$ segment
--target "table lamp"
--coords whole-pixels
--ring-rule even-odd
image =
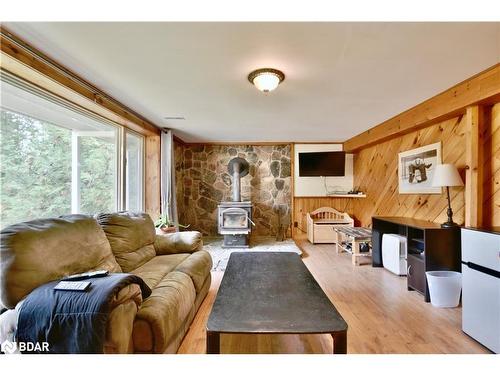
[[[456,186],[462,186],[464,185],[462,180],[455,165],[451,164],[438,164],[435,169],[433,177],[432,186],[437,187],[446,187],[448,206],[447,212],[448,220],[444,223],[440,224],[442,228],[446,228],[458,226],[458,224],[454,222],[452,217],[453,213],[451,207],[451,202],[450,198],[449,187]]]

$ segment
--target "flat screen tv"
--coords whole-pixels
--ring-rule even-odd
[[[327,176],[345,176],[345,152],[341,151],[336,151],[334,152],[305,152],[299,153],[299,176],[304,177]]]

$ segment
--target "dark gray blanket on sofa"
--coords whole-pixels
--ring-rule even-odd
[[[16,335],[18,342],[27,342],[36,343],[49,342],[49,353],[103,353],[107,322],[110,311],[110,303],[114,295],[124,287],[130,284],[138,284],[141,288],[143,300],[151,294],[151,290],[140,277],[131,274],[115,273],[104,277],[88,279],[91,283],[90,287],[85,292],[63,291],[53,290],[59,281],[50,282],[35,289],[25,299],[20,309]]]

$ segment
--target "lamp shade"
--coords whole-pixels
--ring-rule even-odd
[[[464,185],[462,180],[455,165],[451,164],[438,164],[435,169],[433,177],[432,186],[436,187],[457,186],[462,186]]]
[[[271,72],[265,72],[256,76],[253,81],[254,85],[261,91],[265,92],[269,92],[277,88],[280,82],[280,78],[275,74]]]

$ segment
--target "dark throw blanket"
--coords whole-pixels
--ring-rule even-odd
[[[151,290],[140,277],[131,274],[115,273],[104,277],[88,279],[91,283],[86,292],[60,291],[52,289],[60,280],[45,284],[32,291],[24,301],[20,309],[16,336],[18,342],[25,342],[37,343],[48,342],[49,353],[103,353],[103,349],[106,332],[106,327],[110,310],[110,303],[114,295],[124,287],[130,284],[138,284],[141,288],[143,300],[151,294]]]

